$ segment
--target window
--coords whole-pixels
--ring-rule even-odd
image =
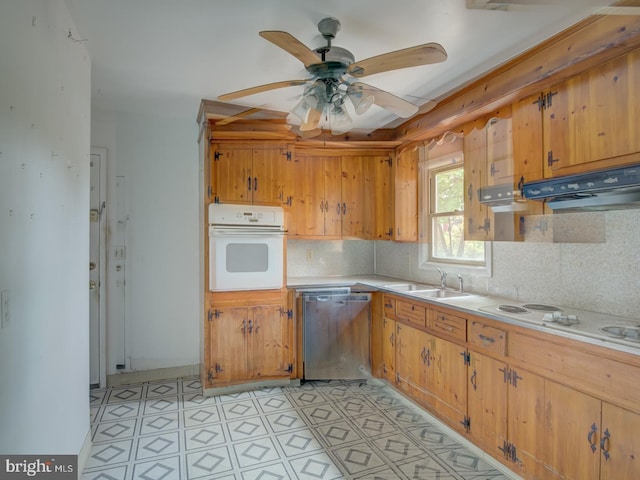
[[[432,152],[428,161],[421,163],[420,169],[421,179],[421,229],[423,241],[420,251],[421,268],[432,269],[436,266],[447,267],[463,273],[490,274],[490,261],[491,245],[488,241],[464,241],[464,171],[461,141],[458,141],[460,148],[452,149],[450,144],[447,149],[450,153],[433,158]]]
[[[430,171],[429,178],[430,194],[429,209],[431,221],[430,225],[431,255],[432,259],[445,262],[484,263],[484,241],[464,241],[464,170],[462,165],[456,165]]]

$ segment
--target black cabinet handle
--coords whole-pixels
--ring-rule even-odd
[[[610,457],[610,454],[608,449],[609,445],[609,440],[611,436],[608,430],[609,429],[606,429],[600,442],[600,448],[602,451],[603,455],[607,461]]]
[[[596,425],[597,424],[593,423],[587,437],[588,442],[593,453],[595,453],[597,449],[595,438],[595,436],[598,430]]]
[[[477,390],[477,372],[478,371],[474,370],[472,375],[470,379],[470,383],[472,384],[474,391]]]

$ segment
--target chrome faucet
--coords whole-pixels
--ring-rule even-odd
[[[446,284],[447,272],[441,270],[440,268],[436,267],[436,269],[440,274],[440,287],[441,289],[445,289],[446,288]]]
[[[457,277],[459,281],[459,292],[462,293],[464,292],[464,284],[462,276],[459,274],[458,273]]]

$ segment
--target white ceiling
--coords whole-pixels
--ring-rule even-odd
[[[328,15],[339,19],[342,27],[333,44],[350,50],[357,60],[428,42],[438,42],[447,50],[448,58],[444,63],[410,68],[363,77],[362,81],[390,92],[418,105],[430,99],[438,99],[472,79],[596,11],[606,0],[564,0],[536,6],[518,6],[507,11],[467,10],[463,0],[65,0],[79,31],[71,33],[74,39],[83,41],[92,58],[92,104],[96,108],[192,117],[195,121],[201,99],[217,100],[217,95],[270,82],[310,78],[302,64],[295,58],[259,36],[261,30],[285,30],[313,49],[325,44],[317,29],[317,22]],[[300,85],[236,100],[237,105],[289,111],[304,89]],[[367,114],[353,119],[355,128],[369,129],[402,123],[395,115],[374,106]]]

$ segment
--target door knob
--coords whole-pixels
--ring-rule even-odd
[[[94,280],[90,280],[89,283],[89,288],[92,290],[96,288],[96,282]]]
[[[89,269],[90,271],[95,269],[96,267],[96,263],[94,262],[90,262],[89,267]]]

